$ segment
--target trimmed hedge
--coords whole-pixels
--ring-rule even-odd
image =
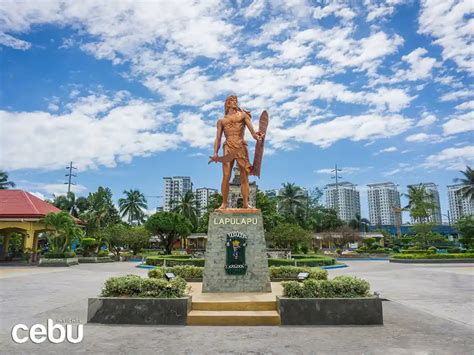
[[[397,259],[463,259],[474,258],[474,253],[455,253],[450,254],[446,253],[438,253],[434,254],[428,253],[424,253],[426,254],[394,254],[393,253],[392,258]]]
[[[310,268],[312,267],[280,266],[278,267],[274,266],[269,267],[270,279],[297,279],[297,275],[302,272],[306,272],[309,273],[308,278],[312,279],[321,280],[327,280],[328,273],[326,270],[316,267]]]
[[[284,291],[283,296],[291,298],[345,298],[370,297],[370,284],[366,281],[355,277],[347,276],[338,276],[331,280],[322,280],[308,279],[302,282],[294,281],[288,281],[282,282],[283,290]]]
[[[195,266],[199,266],[203,267],[206,259],[200,258],[202,259],[196,258],[180,258],[168,257],[164,258],[161,256],[150,256],[146,258],[146,264],[154,266],[163,266],[166,259],[166,266],[190,265]]]
[[[148,272],[148,276],[151,278],[164,278],[164,274],[168,272],[172,272],[177,276],[182,278],[186,280],[197,279],[202,279],[203,275],[203,267],[194,266],[190,265],[182,265],[180,266],[176,266],[163,268],[161,267],[153,269]]]
[[[306,266],[311,267],[331,265],[335,265],[335,259],[331,257],[323,256],[317,256],[313,257],[309,257],[307,258],[294,260],[290,259],[268,259],[268,266],[295,266],[295,261],[297,266]]]
[[[401,249],[400,254],[431,254],[435,253],[435,250],[419,250],[411,249],[413,250],[407,249],[409,250],[402,250]]]
[[[76,255],[76,253],[71,251],[70,252],[58,253],[52,252],[48,252],[43,255],[46,259],[66,258],[74,258]]]
[[[109,251],[107,250],[99,250],[97,253],[97,257],[105,257],[109,256]]]
[[[128,275],[126,276],[109,278],[105,283],[101,293],[101,297],[142,297],[165,298],[175,298],[184,297],[187,293],[187,288],[186,281],[181,278],[177,277],[169,281],[162,279],[150,278],[146,279],[136,275]]]

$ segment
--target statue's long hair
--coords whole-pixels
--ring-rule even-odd
[[[225,114],[227,115],[229,111],[231,106],[233,106],[232,103],[235,103],[235,106],[236,104],[238,108],[238,101],[237,96],[233,95],[231,95],[227,97],[225,101],[224,108]]]

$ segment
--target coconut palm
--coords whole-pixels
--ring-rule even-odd
[[[474,171],[471,167],[467,166],[465,171],[461,171],[459,172],[465,176],[462,178],[457,178],[453,180],[456,182],[458,182],[463,185],[458,191],[459,195],[460,193],[462,197],[472,200],[474,199]]]
[[[176,201],[172,201],[172,205],[174,205],[173,212],[178,213],[184,216],[190,220],[195,226],[197,221],[196,214],[197,216],[196,206],[196,202],[195,197],[192,191],[187,191],[184,195],[180,195],[180,199]]]
[[[364,231],[367,232],[368,226],[370,223],[370,221],[369,220],[365,218],[361,218],[361,215],[358,213],[356,213],[355,218],[349,221],[349,226],[355,230],[360,231],[361,231],[362,225]]]
[[[125,197],[118,200],[119,205],[119,209],[122,217],[127,217],[129,224],[135,223],[139,225],[144,221],[145,214],[144,211],[148,208],[146,199],[143,193],[136,189],[134,190],[124,191]]]
[[[404,195],[408,198],[409,202],[406,208],[410,211],[410,215],[414,221],[421,223],[429,222],[430,217],[432,216],[436,208],[434,196],[431,192],[427,190],[423,184],[418,185],[412,185],[408,187],[408,193]]]
[[[11,181],[8,181],[8,173],[4,171],[0,171],[0,190],[2,190],[15,187],[15,183]]]
[[[70,192],[65,195],[53,195],[53,199],[52,204],[56,207],[64,211],[68,212],[73,216],[77,218],[80,214],[88,209],[89,204],[87,198],[83,197],[76,198],[75,194],[72,192]]]
[[[293,183],[283,183],[278,198],[279,204],[279,208],[282,213],[287,214],[295,215],[299,209],[302,209],[305,205],[305,197],[302,188],[298,186]]]

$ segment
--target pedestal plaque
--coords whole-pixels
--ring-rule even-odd
[[[271,288],[265,242],[262,215],[260,211],[255,209],[236,209],[234,210],[218,211],[211,213],[209,220],[208,236],[205,255],[205,265],[203,279],[203,292],[271,292]]]

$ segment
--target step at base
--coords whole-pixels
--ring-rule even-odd
[[[272,311],[277,309],[277,305],[275,301],[239,301],[221,302],[197,301],[192,303],[192,310],[209,311]]]
[[[280,325],[280,317],[277,311],[273,310],[274,311],[206,311],[192,310],[188,315],[187,325],[202,325],[239,326],[276,325]]]

